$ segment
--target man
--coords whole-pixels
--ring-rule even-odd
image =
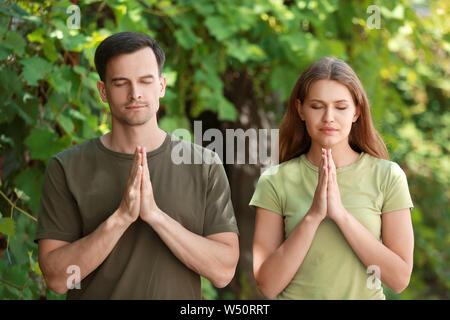
[[[74,146],[53,156],[49,162],[43,185],[36,240],[39,244],[39,263],[48,287],[60,295],[68,291],[67,299],[201,299],[200,275],[208,279],[217,287],[225,287],[234,275],[239,254],[238,243],[238,231],[231,201],[228,181],[217,155],[211,151],[174,137],[159,128],[156,115],[159,108],[159,100],[165,94],[166,78],[161,74],[165,58],[163,51],[150,36],[134,32],[122,32],[106,38],[96,50],[95,63],[101,80],[97,84],[102,100],[110,105],[113,129],[109,133]],[[217,161],[211,164],[175,164],[171,158],[173,148],[180,145],[194,154],[205,153]],[[80,289],[70,289],[72,273],[80,270]]]

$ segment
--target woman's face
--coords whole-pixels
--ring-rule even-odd
[[[351,94],[347,87],[339,82],[334,80],[316,80],[310,87],[304,102],[297,101],[297,110],[302,120],[305,121],[307,130],[311,138],[313,143],[328,147],[333,147],[342,143],[348,143],[348,138],[352,125],[359,117],[359,108],[356,108]]]

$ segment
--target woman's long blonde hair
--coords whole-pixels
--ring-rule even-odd
[[[360,108],[360,115],[357,121],[353,123],[349,136],[349,144],[354,151],[359,152],[365,152],[375,157],[383,159],[389,160],[389,155],[385,144],[381,136],[374,127],[370,111],[368,99],[364,89],[359,79],[353,69],[343,61],[336,58],[325,57],[315,62],[305,71],[301,74],[292,91],[289,101],[288,108],[279,127],[280,132],[279,149],[279,163],[284,162],[308,152],[311,145],[311,138],[306,129],[305,123],[300,117],[297,111],[296,104],[297,98],[303,104],[309,89],[314,82],[318,80],[335,80],[346,86],[352,95],[355,106]]]

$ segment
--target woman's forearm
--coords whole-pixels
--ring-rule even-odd
[[[264,262],[259,269],[255,276],[259,289],[267,298],[271,299],[277,296],[289,283],[295,275],[298,269],[302,263],[310,247],[318,227],[321,221],[317,216],[308,213],[298,224],[289,236],[277,250],[268,258]]]
[[[334,221],[343,234],[349,244],[355,253],[366,267],[375,266],[379,268],[380,272],[380,280],[395,292],[398,293],[404,290],[408,285],[412,269],[410,265],[398,255],[373,236],[354,216],[347,212]]]

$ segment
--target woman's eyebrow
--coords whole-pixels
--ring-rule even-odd
[[[338,100],[332,101],[333,103],[348,102],[348,100],[346,99],[342,99]],[[309,101],[313,101],[322,103],[326,103],[326,102],[319,99],[308,99]]]

